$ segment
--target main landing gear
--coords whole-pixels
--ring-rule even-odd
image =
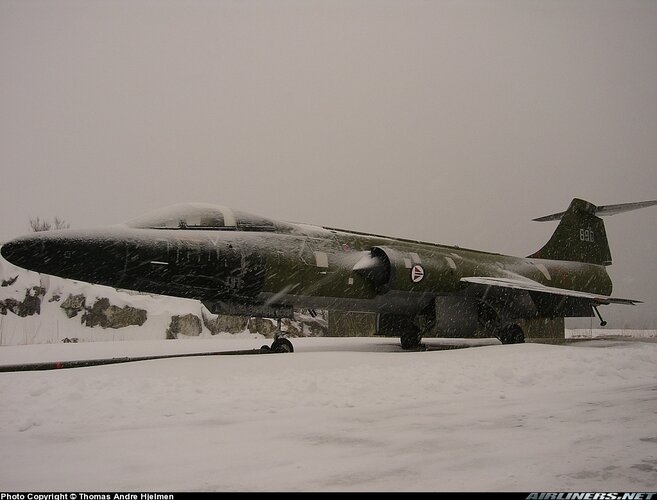
[[[511,344],[524,343],[525,341],[524,333],[520,325],[516,324],[510,324],[498,329],[495,336],[504,344]]]
[[[286,333],[282,331],[281,326],[281,318],[278,319],[277,330],[274,336],[274,340],[271,346],[264,345],[260,348],[262,352],[263,351],[269,351],[275,353],[291,353],[295,351],[291,342],[287,337]]]
[[[379,318],[379,334],[399,336],[402,349],[410,351],[419,351],[426,350],[426,347],[421,343],[423,331],[428,331],[428,327],[421,328],[416,323],[415,318],[407,315],[395,314],[381,314]]]

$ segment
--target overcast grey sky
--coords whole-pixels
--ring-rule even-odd
[[[77,228],[116,223],[161,206],[186,201],[217,203],[283,220],[301,221],[520,255],[532,253],[548,239],[556,223],[533,223],[529,219],[563,210],[575,195],[600,205],[657,198],[657,1],[442,1],[438,0],[214,1],[189,0],[69,1],[0,0],[0,242],[28,232],[28,218],[61,216]],[[614,263],[615,295],[646,299],[647,305],[611,313],[644,318],[645,326],[657,328],[657,207],[606,219]]]

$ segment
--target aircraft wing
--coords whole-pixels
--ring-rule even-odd
[[[512,278],[490,277],[464,277],[459,281],[484,285],[523,290],[531,292],[536,292],[545,294],[588,299],[600,305],[613,303],[617,304],[634,305],[642,302],[638,300],[612,297],[604,295],[546,286],[538,282],[526,278],[520,279]]]

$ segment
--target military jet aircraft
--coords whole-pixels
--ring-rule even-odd
[[[65,230],[42,232],[16,239],[2,246],[1,254],[9,262],[39,273],[137,291],[201,300],[211,313],[276,318],[292,317],[295,308],[369,312],[377,314],[378,334],[399,336],[403,349],[421,349],[421,340],[438,322],[466,337],[483,330],[506,344],[524,342],[523,324],[529,319],[600,316],[597,306],[608,304],[636,304],[637,300],[611,297],[612,284],[605,268],[612,262],[602,217],[657,204],[657,200],[599,207],[580,199],[573,199],[566,211],[534,220],[541,221],[561,220],[550,240],[537,252],[524,258],[320,226],[281,222],[224,207],[197,203],[170,206],[120,225],[88,231]],[[271,346],[272,350],[293,351],[291,343],[281,335]]]

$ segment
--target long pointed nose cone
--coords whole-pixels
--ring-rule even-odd
[[[0,253],[5,260],[19,267],[31,270],[36,270],[43,258],[43,239],[35,236],[29,236],[16,239],[2,245],[0,249]]]
[[[95,283],[112,283],[116,281],[116,276],[123,268],[125,256],[125,243],[122,239],[111,236],[104,236],[96,231],[55,230],[41,232],[13,240],[3,245],[0,250],[2,257],[16,266],[40,273]]]

